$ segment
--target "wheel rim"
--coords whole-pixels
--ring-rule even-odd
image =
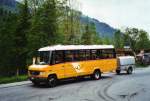
[[[128,70],[128,74],[132,74],[132,68],[129,68]]]
[[[48,83],[50,86],[54,86],[55,84],[55,78],[49,78]]]
[[[129,73],[131,74],[132,73],[132,69],[129,69]]]
[[[99,72],[96,72],[95,75],[95,79],[99,79],[100,77],[100,76]]]

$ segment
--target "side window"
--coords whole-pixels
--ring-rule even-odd
[[[79,50],[74,50],[73,54],[74,52],[74,61],[80,61]]]
[[[65,61],[68,62],[74,61],[74,51],[70,50],[66,50],[65,53]]]
[[[91,50],[91,59],[93,60],[97,59],[97,50]]]
[[[63,51],[55,51],[55,64],[63,63],[64,61],[64,55]]]
[[[102,57],[105,59],[110,58],[114,58],[114,50],[112,49],[104,49],[106,50],[102,50]]]
[[[46,51],[45,52],[43,51],[44,52],[39,52],[40,57],[40,61],[43,62],[45,62],[47,65],[49,62],[49,60],[50,52]]]
[[[116,51],[117,50],[113,49],[113,58],[116,58]]]
[[[109,58],[114,58],[114,50],[113,49],[110,49],[108,50]]]
[[[52,65],[55,64],[63,63],[64,61],[64,52],[62,51],[53,51],[52,54],[51,63]]]
[[[86,60],[90,60],[91,58],[91,51],[90,50],[86,50]]]
[[[102,57],[101,50],[97,49],[99,50],[96,50],[96,59],[101,59]]]
[[[81,61],[82,61],[86,60],[86,56],[85,52],[87,51],[84,50],[79,50],[79,56]]]
[[[99,52],[99,59],[103,59],[103,55],[102,50],[98,50]]]

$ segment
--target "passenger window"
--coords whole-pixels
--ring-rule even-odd
[[[97,59],[97,50],[91,50],[91,59],[93,60]]]
[[[103,57],[102,50],[98,50],[98,55],[99,59],[103,59]]]
[[[74,52],[70,50],[66,50],[68,51],[65,51],[65,61],[68,62],[74,61]]]
[[[83,50],[79,50],[80,61],[81,60],[82,61],[86,60],[86,57],[85,52],[87,51]]]
[[[55,51],[55,57],[54,55],[55,59],[55,64],[63,63],[64,61],[64,56],[63,51]]]
[[[116,58],[116,52],[114,48],[113,51],[113,58]]]
[[[110,49],[106,49],[108,50],[102,50],[102,57],[105,59],[109,58],[113,58],[114,56],[114,51]]]
[[[91,54],[90,50],[86,50],[86,60],[90,60],[91,58]]]
[[[75,50],[74,53],[74,61],[80,61],[79,50]]]
[[[102,57],[101,50],[96,50],[96,59],[101,59]]]

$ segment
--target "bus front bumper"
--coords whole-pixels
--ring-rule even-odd
[[[35,81],[38,82],[46,82],[47,80],[47,78],[43,77],[29,77],[29,80],[35,82]]]

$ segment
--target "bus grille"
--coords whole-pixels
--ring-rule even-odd
[[[30,74],[33,75],[39,75],[41,73],[38,71],[30,71]]]

